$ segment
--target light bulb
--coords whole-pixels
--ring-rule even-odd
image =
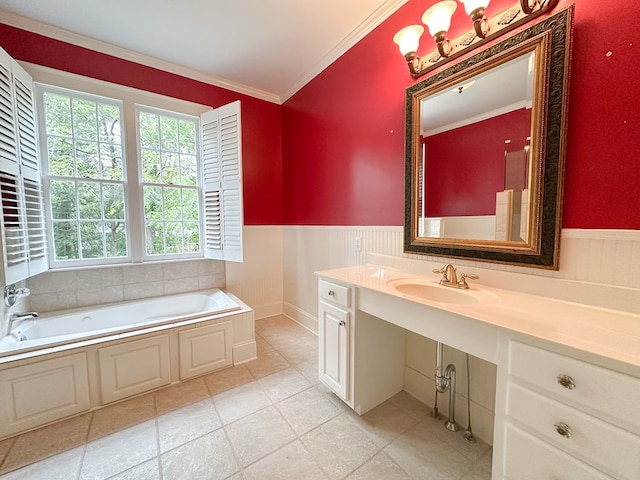
[[[412,52],[417,52],[419,44],[419,40],[424,31],[424,27],[420,25],[412,25],[404,28],[395,34],[393,40],[399,47],[402,55]]]
[[[489,0],[459,0],[464,4],[466,13],[470,16],[476,9],[481,8],[486,9],[491,1]]]
[[[435,37],[439,32],[448,32],[451,22],[451,18],[457,7],[456,2],[452,0],[446,0],[438,3],[429,8],[424,14],[421,21],[427,26],[431,35]]]

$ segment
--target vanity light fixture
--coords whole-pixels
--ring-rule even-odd
[[[422,21],[428,28],[436,43],[439,54],[443,57],[448,57],[451,50],[450,42],[447,36],[447,32],[450,28],[451,18],[457,7],[457,3],[452,0],[446,0],[437,3],[428,9],[422,16]],[[445,50],[445,44],[447,44],[447,50]]]
[[[485,11],[491,0],[459,0],[464,4],[466,13],[471,17],[476,35],[480,38],[486,38],[488,31],[488,21],[485,15]],[[526,2],[528,0],[521,0]]]
[[[418,56],[417,52],[420,38],[425,29],[420,25],[412,25],[402,29],[394,36],[393,41],[399,45],[402,54],[406,60],[412,77],[417,78],[470,50],[524,24],[550,10],[556,6],[559,0],[518,0],[518,3],[490,18],[485,16],[485,12],[491,0],[458,0],[465,5],[465,10],[473,22],[473,29],[451,41],[447,36],[453,14],[458,6],[455,0],[445,0],[435,4],[425,11],[422,17],[422,21],[428,28],[436,43],[436,50],[423,57]]]

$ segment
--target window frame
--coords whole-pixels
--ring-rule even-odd
[[[123,175],[126,179],[125,190],[128,253],[128,257],[56,262],[51,255],[48,267],[52,270],[135,263],[173,261],[189,259],[206,258],[203,242],[205,228],[204,224],[202,190],[202,181],[199,177],[200,252],[194,253],[147,256],[144,243],[144,211],[142,190],[140,183],[142,166],[138,158],[139,146],[137,107],[140,106],[196,120],[197,149],[200,155],[201,144],[199,116],[207,111],[211,111],[211,107],[141,90],[29,64],[28,71],[33,76],[39,131],[43,179],[46,188],[45,192],[47,236],[51,237],[51,220],[49,182],[44,177],[49,175],[46,155],[46,133],[43,128],[44,116],[43,90],[59,90],[120,101],[123,103],[123,125],[121,133],[123,140],[123,156],[126,167]],[[138,193],[132,194],[130,188],[134,183]],[[198,164],[199,176],[202,168],[201,158]],[[53,251],[54,245],[50,245],[49,252]]]
[[[55,86],[36,84],[37,103],[41,146],[41,172],[44,195],[45,219],[49,249],[49,264],[52,269],[87,266],[110,265],[131,262],[131,245],[132,241],[128,226],[129,222],[129,204],[130,192],[128,185],[126,145],[127,139],[125,129],[121,128],[121,139],[123,168],[122,180],[86,179],[90,183],[95,183],[100,185],[109,184],[119,184],[123,185],[124,205],[124,216],[127,250],[127,256],[69,260],[56,260],[55,255],[54,231],[53,227],[54,223],[51,201],[51,182],[71,180],[77,182],[82,181],[81,177],[68,177],[50,174],[49,169],[48,147],[44,108],[44,94],[48,93],[68,96],[72,98],[116,106],[120,109],[120,122],[124,128],[124,103],[120,100],[98,95]]]
[[[140,104],[135,104],[136,117],[136,134],[138,177],[138,185],[142,215],[142,237],[140,240],[143,246],[142,253],[142,261],[147,262],[169,260],[177,260],[204,257],[204,234],[205,230],[204,221],[203,198],[202,161],[203,163],[201,148],[201,127],[200,116],[195,116]],[[192,121],[195,123],[196,149],[196,188],[198,197],[199,251],[190,253],[149,255],[146,250],[146,233],[144,228],[146,221],[144,207],[144,188],[145,184],[143,176],[143,165],[142,156],[143,150],[140,135],[140,112],[155,114],[180,120]],[[160,184],[153,184],[161,187],[169,184]],[[186,187],[183,185],[175,185],[178,187]]]

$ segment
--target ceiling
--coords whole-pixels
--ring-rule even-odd
[[[534,53],[527,53],[514,59],[450,86],[426,97],[422,100],[420,110],[421,116],[420,123],[421,135],[426,137],[474,123],[521,108],[532,108]]]
[[[408,0],[132,0],[0,0],[0,22],[181,74],[278,103],[283,102]]]

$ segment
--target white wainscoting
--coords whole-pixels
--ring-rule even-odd
[[[596,230],[564,229],[561,236],[560,255],[560,269],[556,271],[465,260],[456,260],[427,256],[403,254],[403,227],[284,226],[283,231],[284,313],[316,332],[317,304],[317,289],[314,271],[356,265],[368,262],[393,266],[417,273],[430,274],[432,268],[450,261],[468,273],[477,273],[480,277],[479,283],[500,288],[507,287],[529,293],[612,308],[640,312],[640,238],[640,230]]]
[[[283,256],[286,251],[283,247],[283,226],[245,226],[243,230],[243,239],[244,243],[243,254],[244,259],[243,263],[226,262],[225,268],[226,274],[226,290],[234,294],[254,309],[256,319],[263,318],[283,313]]]

